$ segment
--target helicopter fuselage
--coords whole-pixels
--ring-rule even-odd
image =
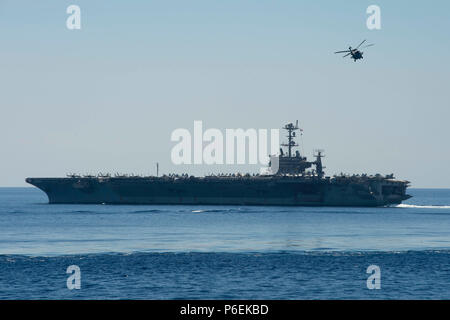
[[[352,50],[351,55],[352,57],[355,61],[359,59],[363,59],[363,52],[360,51],[355,49],[356,50]]]

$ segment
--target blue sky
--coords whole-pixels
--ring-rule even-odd
[[[415,187],[450,187],[450,149],[446,142],[450,138],[449,75],[450,44],[448,39],[450,2],[433,0],[432,5],[422,1],[77,1],[17,1],[0,1],[0,31],[2,44],[0,52],[0,112],[0,186],[24,186],[27,176],[63,176],[67,173],[127,172],[155,174],[155,163],[159,162],[161,172],[189,172],[195,174],[230,171],[259,171],[257,166],[222,168],[203,166],[178,167],[171,164],[170,151],[174,144],[169,137],[175,128],[192,129],[194,120],[202,120],[205,128],[276,128],[289,121],[299,120],[304,130],[304,151],[309,158],[314,148],[325,148],[326,173],[394,173],[397,177],[410,180]],[[359,44],[364,38],[377,45],[366,50],[364,61],[355,63],[332,53]],[[382,30],[366,29],[366,9],[371,3],[381,7]],[[66,9],[72,3],[81,7],[82,30],[68,30]]]

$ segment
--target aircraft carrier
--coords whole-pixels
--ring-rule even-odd
[[[287,132],[288,143],[281,145],[287,147],[287,154],[280,148],[280,155],[270,157],[269,170],[268,174],[230,174],[199,177],[173,174],[161,176],[151,176],[107,175],[90,176],[70,175],[64,178],[27,178],[26,182],[39,188],[47,194],[49,203],[56,204],[167,204],[178,205],[182,204],[221,205],[258,205],[289,206],[354,206],[373,207],[399,204],[412,196],[406,194],[406,190],[409,185],[408,181],[394,179],[394,175],[369,175],[365,174],[325,176],[322,163],[323,151],[316,152],[314,161],[309,161],[293,148],[298,146],[295,142],[295,131],[299,130],[298,126],[290,123],[283,127]]]

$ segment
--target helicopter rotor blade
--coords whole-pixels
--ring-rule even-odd
[[[350,55],[352,53],[349,53],[345,55],[342,57],[344,58]]]
[[[334,52],[335,54],[340,53],[352,52],[349,50],[344,50],[346,51],[342,51]]]
[[[357,49],[367,40],[363,40],[356,48]]]
[[[374,44],[370,44],[365,46],[361,47],[364,48],[370,47],[376,45]]]

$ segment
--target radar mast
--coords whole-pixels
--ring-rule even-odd
[[[298,121],[297,119],[295,127],[292,123],[287,124],[282,128],[288,131],[288,135],[286,137],[288,138],[288,142],[287,144],[285,143],[281,145],[283,146],[287,146],[288,148],[288,157],[291,157],[292,155],[292,148],[298,146],[297,142],[296,144],[294,140],[294,139],[296,136],[296,135],[295,131],[300,130],[301,130],[298,126]]]

